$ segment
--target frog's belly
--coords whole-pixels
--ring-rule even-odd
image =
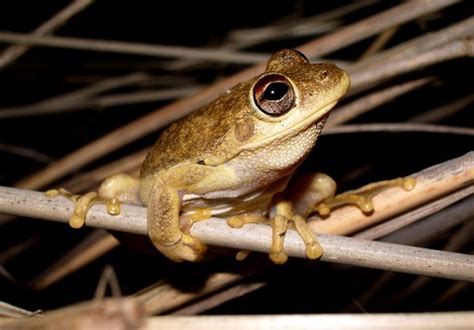
[[[285,189],[290,178],[290,176],[286,176],[267,186],[242,195],[236,198],[204,198],[198,195],[186,194],[182,197],[181,214],[190,214],[201,208],[210,209],[213,216],[224,217],[245,213],[257,213],[265,215],[271,212],[271,203],[274,195],[281,192]]]
[[[191,214],[202,208],[211,210],[212,216],[225,217],[245,213],[253,213],[266,214],[268,213],[273,194],[266,193],[266,191],[259,191],[242,196],[239,198],[222,198],[208,199],[195,195],[184,195],[181,207],[181,214]]]

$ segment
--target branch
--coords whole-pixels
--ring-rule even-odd
[[[386,243],[376,242],[344,237],[321,234],[317,236],[325,252],[321,260],[382,269],[427,275],[431,276],[474,281],[474,256],[465,255]],[[472,181],[474,177],[474,152],[464,156],[423,171],[414,175],[418,181],[416,188],[411,193],[387,194],[381,193],[374,198],[375,209],[385,210],[367,218],[380,218],[381,214],[390,214],[394,209],[380,207],[384,204],[402,205],[406,208],[414,205],[413,201],[420,203],[426,200],[426,190],[430,189],[440,193],[442,189],[435,189],[447,174],[439,170],[449,167],[459,172],[461,165],[465,167],[461,177],[464,181],[459,182],[460,178],[450,178],[449,182],[443,185],[444,191]],[[271,227],[266,225],[247,225],[240,229],[231,228],[221,219],[214,218],[194,224],[190,232],[206,243],[212,245],[263,252],[268,252],[271,245]],[[43,193],[4,187],[0,190],[0,212],[22,216],[53,220],[53,221],[68,222],[72,211],[72,203],[64,198],[49,199]],[[123,204],[121,215],[111,217],[103,206],[95,205],[89,211],[86,223],[89,226],[146,235],[147,231],[146,208]],[[305,245],[295,231],[289,229],[285,241],[285,252],[290,256],[305,258]],[[348,217],[339,217],[344,210],[350,216],[354,208],[350,207],[334,211],[327,223],[333,223],[335,216],[339,223]],[[398,189],[391,189],[386,192]]]

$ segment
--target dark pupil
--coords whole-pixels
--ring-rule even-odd
[[[275,101],[280,99],[286,94],[288,90],[288,86],[284,83],[280,82],[274,82],[276,83],[271,83],[266,89],[264,93],[264,97],[266,100]]]

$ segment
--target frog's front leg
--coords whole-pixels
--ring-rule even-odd
[[[166,185],[162,182],[157,182],[153,188],[148,203],[148,233],[151,240],[154,245],[162,254],[175,261],[197,261],[201,260],[206,249],[206,246],[196,238],[182,231],[179,216],[180,212],[181,200],[177,189]]]
[[[114,215],[120,214],[121,210],[120,203],[141,205],[139,194],[139,179],[133,177],[127,174],[120,173],[111,176],[104,180],[97,192],[89,192],[83,195],[75,195],[63,189],[53,189],[46,192],[47,197],[53,197],[62,196],[71,200],[75,205],[72,215],[69,222],[70,226],[74,228],[80,228],[84,225],[88,211],[92,205],[99,204],[105,204],[109,214]]]

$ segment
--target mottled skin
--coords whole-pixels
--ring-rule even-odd
[[[114,176],[105,181],[99,191],[100,196],[107,198],[115,197],[130,203],[133,195],[139,191],[140,202],[148,206],[148,228],[150,238],[159,251],[175,261],[187,260],[194,261],[201,259],[205,247],[201,242],[187,233],[179,218],[196,220],[214,215],[229,219],[230,225],[239,226],[245,223],[262,221],[269,216],[273,219],[274,239],[271,256],[275,262],[282,263],[287,259],[282,250],[282,232],[286,231],[288,221],[292,221],[307,245],[307,257],[318,258],[322,253],[302,217],[293,212],[293,204],[281,197],[289,179],[314,145],[330,110],[349,88],[350,82],[346,73],[331,63],[311,64],[298,52],[291,50],[282,50],[274,54],[268,62],[266,70],[262,75],[241,83],[224,93],[215,101],[173,124],[163,133],[143,163],[139,182],[123,175]],[[261,110],[254,99],[254,90],[260,79],[274,74],[284,77],[294,91],[294,102],[289,110],[280,115],[270,115]]]

